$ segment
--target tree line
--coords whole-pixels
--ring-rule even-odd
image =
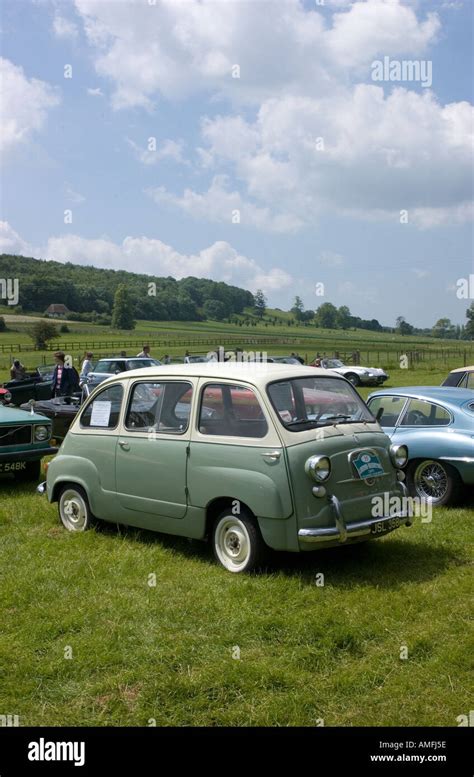
[[[64,304],[73,315],[68,315],[69,319],[85,320],[97,323],[111,324],[114,310],[115,296],[119,287],[125,287],[127,301],[132,317],[148,320],[175,320],[198,321],[207,318],[224,319],[255,305],[252,292],[225,283],[196,277],[189,277],[179,280],[172,277],[157,277],[120,270],[112,270],[36,259],[2,253],[0,257],[0,277],[19,279],[21,312],[43,312],[53,303]]]

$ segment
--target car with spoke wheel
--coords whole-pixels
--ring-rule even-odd
[[[407,497],[403,469],[409,454],[404,446],[393,445],[353,386],[341,376],[301,365],[227,362],[212,362],[177,365],[165,365],[124,372],[101,382],[83,404],[70,427],[59,452],[48,468],[47,481],[38,488],[58,505],[61,524],[71,532],[85,531],[98,519],[211,542],[216,560],[231,573],[247,572],[263,566],[270,550],[299,552],[381,538],[404,524],[410,525],[411,518],[402,500]],[[386,497],[399,499],[394,510],[382,512],[376,507]]]
[[[372,393],[368,399],[368,406],[378,419],[381,426],[394,443],[406,445],[409,451],[407,470],[407,486],[411,495],[440,506],[459,502],[468,487],[474,487],[474,398],[471,390],[453,387],[424,387],[420,386],[388,389]]]

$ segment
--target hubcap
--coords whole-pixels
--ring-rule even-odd
[[[431,461],[426,461],[419,465],[415,472],[414,481],[415,487],[418,495],[432,502],[439,502],[444,498],[448,490],[449,480],[447,473],[443,466],[437,462]]]
[[[250,554],[250,539],[246,527],[240,520],[235,517],[224,517],[220,521],[216,529],[215,536],[215,545],[216,553],[221,563],[228,569],[232,571],[239,571],[244,568],[248,561]]]
[[[60,513],[61,519],[65,527],[71,531],[83,531],[87,520],[87,508],[80,494],[75,491],[67,491],[61,496],[60,507]]]

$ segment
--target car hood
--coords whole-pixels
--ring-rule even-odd
[[[22,423],[45,423],[45,417],[41,415],[17,408],[9,406],[0,406],[0,425]]]

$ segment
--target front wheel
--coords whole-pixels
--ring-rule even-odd
[[[252,571],[264,562],[266,547],[259,530],[253,518],[246,512],[241,511],[240,515],[234,515],[229,507],[221,513],[215,521],[212,533],[212,544],[215,557],[228,571],[236,573]]]
[[[455,502],[459,497],[461,489],[461,482],[458,473],[450,466],[442,462],[428,459],[410,463],[407,472],[407,485],[412,496],[416,496],[436,506],[440,506]]]
[[[362,383],[358,375],[354,373],[349,373],[344,377],[354,386],[358,386]]]
[[[59,495],[58,504],[59,516],[63,525],[68,531],[75,532],[81,532],[90,528],[92,524],[92,515],[86,493],[80,486],[72,485],[68,485],[63,487]]]

